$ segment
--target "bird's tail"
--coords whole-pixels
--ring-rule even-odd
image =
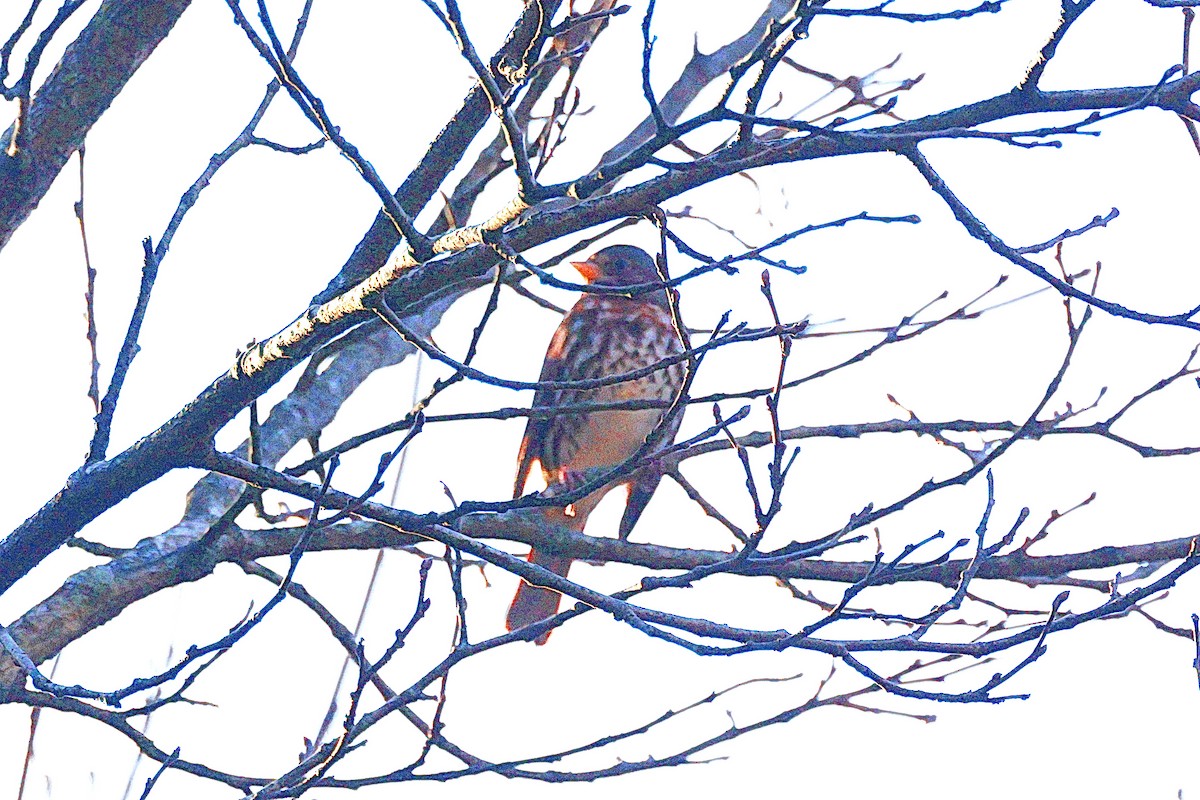
[[[561,595],[558,591],[522,581],[511,605],[506,620],[507,630],[511,631],[540,622],[553,616],[557,613]],[[572,559],[531,550],[528,560],[563,577],[567,575]],[[538,645],[544,644],[548,639],[552,630],[548,630],[535,640]]]

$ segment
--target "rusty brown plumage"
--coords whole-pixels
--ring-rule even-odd
[[[652,365],[683,350],[671,316],[666,290],[643,293],[633,297],[585,293],[568,312],[550,341],[539,381],[586,380],[621,374]],[[665,408],[607,410],[529,419],[519,452],[514,496],[520,496],[536,461],[548,486],[570,484],[586,469],[617,465],[632,456],[653,433],[659,442],[670,443],[678,428],[680,414],[662,424]],[[672,401],[681,389],[685,369],[680,362],[637,379],[586,389],[539,389],[534,396],[534,406],[553,407],[579,403],[606,403],[633,400]],[[605,486],[565,508],[546,508],[547,517],[582,532],[590,513],[608,491],[622,484],[629,488],[629,499],[620,524],[619,537],[626,538],[650,499],[663,474],[650,465]],[[616,244],[573,266],[593,285],[626,286],[660,280],[652,258],[636,247]],[[546,619],[558,612],[559,592],[522,582],[508,613],[507,626],[510,631]],[[528,560],[565,577],[572,560],[533,549]],[[536,641],[541,645],[550,636],[547,632]]]

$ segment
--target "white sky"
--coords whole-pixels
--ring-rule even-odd
[[[428,797],[604,797],[719,788],[840,798],[1187,797],[1198,792],[1195,723],[1200,707],[1190,644],[1134,619],[1088,625],[1050,639],[1050,652],[1008,687],[1034,696],[996,706],[941,706],[871,696],[885,708],[939,717],[936,723],[826,709],[711,751],[725,760],[585,785],[553,786],[480,777],[418,789]],[[163,266],[114,428],[112,454],[151,431],[229,366],[235,349],[284,327],[342,264],[378,206],[349,163],[329,148],[300,159],[263,150],[242,153],[222,171],[184,223]],[[593,613],[564,626],[546,647],[512,646],[465,664],[452,674],[446,736],[489,759],[517,758],[633,726],[747,678],[805,675],[796,682],[749,687],[641,743],[597,757],[591,766],[667,753],[682,742],[801,703],[830,669],[826,659],[798,652],[708,661],[651,641]],[[1118,206],[1118,221],[1067,244],[1068,266],[1078,271],[1103,260],[1102,296],[1162,314],[1197,304],[1193,241],[1196,154],[1180,121],[1154,110],[1121,117],[1059,149],[1024,150],[977,140],[929,145],[923,151],[983,219],[1015,245],[1036,243]],[[867,326],[893,323],[945,290],[960,304],[1010,273],[1005,299],[1039,288],[966,235],[899,157],[872,156],[774,168],[674,200],[671,211],[689,204],[757,244],[791,228],[860,212],[921,215],[921,226],[857,226],[803,237],[783,254],[810,272],[774,277],[784,316]],[[144,235],[158,238],[182,191],[249,118],[269,75],[220,2],[196,2],[88,138],[86,216],[97,287],[103,391],[135,297]],[[11,381],[0,399],[8,457],[0,462],[0,531],[10,530],[49,499],[80,461],[91,434],[82,297],[84,268],[71,204],[78,198],[74,160],[0,256],[8,313],[0,316]],[[1035,405],[1066,344],[1060,301],[1048,293],[947,328],[794,394],[784,409],[785,424],[852,423],[897,416],[887,392],[924,418],[1019,419]],[[402,180],[472,83],[470,70],[420,2],[317,2],[297,65],[347,135],[393,187]],[[188,693],[219,706],[175,706],[153,716],[150,733],[164,749],[233,773],[283,772],[318,725],[342,656],[317,620],[287,603]],[[1099,492],[1096,502],[1059,523],[1039,554],[1195,534],[1190,508],[1200,460],[1143,460],[1111,443],[1050,441],[1018,446],[998,466],[993,541],[1029,505],[1031,534],[1048,514]],[[927,76],[897,109],[906,119],[1004,92],[1016,82],[1054,25],[1056,2],[1012,0],[1001,14],[927,25],[821,19],[794,57],[826,72],[864,74],[903,53],[893,77]],[[65,650],[56,678],[108,689],[159,669],[188,645],[220,636],[271,589],[228,564],[202,582],[159,593]],[[962,457],[925,439],[805,442],[773,543],[826,534],[869,501],[881,505],[963,465]],[[1070,35],[1042,82],[1048,90],[1153,83],[1180,57],[1181,15],[1131,0],[1101,0]],[[509,489],[521,422],[433,428],[413,445],[397,505],[417,511],[446,508],[442,480],[462,499],[501,499]],[[585,169],[645,113],[636,69],[641,5],[606,31],[579,78],[587,107],[546,180],[562,180]],[[1107,411],[1182,364],[1197,337],[1098,316],[1052,409],[1088,404],[1105,385]],[[44,713],[28,796],[121,798],[136,754],[127,740],[89,720]],[[654,83],[664,89],[690,51],[692,32],[709,52],[756,17],[758,4],[659,0]],[[795,627],[807,615],[769,583],[727,579],[652,599],[659,606],[746,624]],[[494,374],[533,379],[556,319],[507,294],[476,366]],[[197,474],[173,474],[100,517],[83,534],[112,546],[129,546],[172,525]],[[980,481],[913,506],[879,527],[890,553],[941,528],[950,542],[973,531],[986,498]],[[357,552],[306,557],[297,579],[351,625],[375,554]],[[405,412],[414,371],[410,362],[373,377],[324,435],[329,444]],[[634,536],[664,544],[728,548],[729,538],[666,484]],[[707,277],[684,288],[684,314],[699,327],[733,307],[736,319],[764,320],[756,267],[734,278]],[[1130,416],[1124,434],[1151,444],[1196,444],[1195,386],[1184,381]],[[411,611],[416,559],[391,553],[363,636],[376,655]],[[395,687],[443,653],[453,627],[442,574],[435,569],[440,601],[388,679]],[[94,558],[63,550],[0,600],[0,621],[10,622]],[[710,359],[696,389],[763,383],[777,348],[770,342]],[[387,721],[336,774],[364,774],[405,764],[413,738],[403,722]],[[494,570],[468,574],[475,637],[498,632],[515,580]],[[728,514],[749,520],[734,460],[711,457],[686,468]],[[0,705],[0,787],[15,786],[24,754],[28,709]],[[480,53],[493,52],[519,4],[481,0],[461,4]],[[528,403],[530,396],[464,383],[444,396],[444,412]],[[486,297],[473,295],[454,308],[434,335],[445,350],[461,353]],[[259,132],[291,145],[316,137],[282,94]],[[223,799],[237,792],[172,771],[151,796]],[[632,568],[577,565],[571,576],[599,588],[620,589],[639,576]],[[1154,608],[1177,627],[1200,605],[1192,578]],[[738,245],[700,222],[680,222],[678,230],[707,252],[728,253]],[[858,342],[836,341],[797,344],[797,375]],[[989,598],[1043,609],[1056,590],[993,590]],[[811,86],[790,79],[780,114],[811,101]],[[366,476],[382,443],[341,474],[349,487]],[[592,534],[613,531],[620,504],[610,503],[594,516]],[[975,668],[946,689],[978,685],[1008,662]],[[485,195],[476,211],[485,215],[507,200],[505,185]],[[231,447],[246,434],[243,414],[218,439]],[[935,594],[909,586],[903,602],[925,609]],[[1076,589],[1067,609],[1091,608],[1103,598]],[[300,4],[270,4],[281,29]],[[0,6],[0,31],[25,9]],[[620,240],[652,244],[645,225]],[[842,587],[814,586],[819,597],[837,599]],[[363,797],[390,797],[403,788],[360,791]],[[686,424],[699,429],[709,412],[699,408]],[[881,670],[910,662],[902,658],[873,662]],[[761,407],[743,430],[762,427]],[[143,762],[135,788],[154,770]]]

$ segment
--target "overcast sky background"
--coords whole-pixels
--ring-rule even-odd
[[[484,776],[418,789],[428,797],[594,797],[724,789],[830,796],[1185,798],[1200,792],[1195,762],[1198,697],[1192,647],[1135,618],[1094,624],[1051,638],[1050,652],[1009,687],[1033,697],[996,706],[937,706],[872,696],[883,708],[937,716],[937,723],[829,708],[712,751],[725,760],[588,784],[549,787]],[[185,221],[160,272],[135,363],[116,416],[111,454],[152,431],[230,366],[236,349],[285,327],[339,268],[375,214],[378,202],[347,161],[329,147],[301,158],[252,149],[223,169]],[[465,664],[452,675],[446,736],[492,760],[521,757],[633,726],[751,677],[805,677],[747,688],[620,753],[626,759],[665,754],[680,743],[803,701],[830,672],[826,658],[795,652],[705,661],[591,614],[562,627],[545,648],[515,645]],[[676,211],[689,204],[756,244],[792,228],[860,212],[920,215],[920,226],[860,224],[803,237],[782,254],[808,273],[774,276],[783,316],[850,328],[893,323],[948,289],[947,311],[1012,273],[997,302],[1040,289],[967,236],[907,163],[891,155],[797,164],[728,179],[667,204]],[[1178,119],[1156,110],[1121,116],[1058,149],[1019,149],[980,140],[935,143],[922,150],[972,208],[1013,245],[1034,244],[1118,206],[1119,220],[1066,246],[1073,271],[1104,262],[1100,294],[1141,310],[1169,313],[1197,303],[1194,234],[1197,155]],[[159,237],[182,192],[248,119],[270,75],[221,2],[198,0],[87,138],[86,211],[96,288],[103,390],[137,293],[143,236]],[[8,456],[0,462],[0,532],[12,529],[49,499],[81,460],[92,431],[82,299],[84,268],[72,203],[79,197],[74,160],[0,256],[7,311],[0,320],[10,380],[0,398]],[[317,2],[296,65],[338,123],[392,187],[400,183],[474,81],[451,40],[420,2]],[[936,333],[791,395],[784,424],[852,423],[898,416],[888,393],[924,418],[1020,418],[1035,406],[1066,345],[1061,300],[1045,292]],[[153,715],[150,732],[164,749],[233,773],[282,773],[318,726],[342,655],[317,621],[286,602],[189,693],[217,707],[180,706]],[[1016,447],[996,468],[995,538],[1029,505],[1033,525],[1098,491],[1097,501],[1058,524],[1040,554],[1196,534],[1192,504],[1200,459],[1144,460],[1107,442],[1050,441]],[[925,25],[823,18],[793,53],[802,63],[836,74],[864,74],[903,53],[893,79],[927,75],[897,109],[907,119],[1002,93],[1017,82],[1056,23],[1057,2],[1013,0],[998,14]],[[65,650],[56,679],[104,689],[162,669],[173,653],[220,636],[272,588],[227,564],[199,583],[159,593]],[[926,439],[805,442],[773,544],[829,533],[869,501],[881,505],[963,464],[961,456]],[[1071,33],[1042,81],[1047,90],[1152,84],[1180,58],[1181,14],[1130,0],[1100,0]],[[413,443],[396,505],[416,511],[447,508],[442,481],[462,500],[506,497],[523,422],[433,427]],[[545,181],[576,176],[641,119],[639,5],[602,35],[578,79],[586,107]],[[1108,411],[1183,363],[1197,337],[1098,316],[1053,407],[1088,404],[1105,385]],[[89,720],[44,713],[28,797],[122,798],[136,752],[126,740]],[[759,4],[661,0],[655,21],[654,85],[665,90],[697,42],[707,53],[748,27]],[[507,293],[475,366],[503,377],[534,379],[557,318]],[[660,607],[712,613],[733,624],[794,627],[800,617],[776,586],[729,579],[658,599]],[[116,547],[130,546],[171,526],[199,472],[173,473],[97,519],[83,535]],[[879,527],[888,552],[942,529],[950,542],[973,531],[986,500],[982,480],[919,503]],[[403,415],[412,393],[413,361],[374,376],[323,436],[327,444]],[[306,557],[297,579],[352,625],[375,554],[355,552]],[[666,482],[634,537],[677,546],[728,548],[729,537]],[[756,267],[734,277],[709,275],[684,287],[683,314],[700,328],[733,307],[736,319],[765,322]],[[1130,418],[1125,434],[1153,445],[1200,441],[1195,384],[1168,390]],[[417,558],[391,553],[363,636],[377,654],[411,612]],[[10,622],[95,558],[63,549],[0,600],[0,622]],[[763,383],[779,348],[770,342],[713,355],[696,388]],[[498,632],[516,580],[495,570],[467,574],[476,636]],[[389,683],[423,672],[449,643],[453,615],[443,593]],[[732,517],[750,519],[734,461],[713,456],[687,470]],[[464,18],[481,54],[495,51],[520,4],[463,0]],[[0,705],[0,787],[16,786],[26,745],[28,708]],[[404,724],[390,721],[337,774],[393,769],[388,742],[412,743]],[[477,292],[454,307],[434,336],[446,351],[461,354],[487,296]],[[441,412],[529,403],[530,396],[464,382],[445,396]],[[259,132],[289,145],[312,141],[316,134],[281,93]],[[151,796],[222,799],[237,792],[172,771]],[[1161,617],[1182,628],[1200,603],[1192,577],[1156,606]],[[572,578],[615,591],[639,577],[631,567],[576,565]],[[703,222],[678,221],[678,230],[707,253],[732,253],[739,245]],[[780,114],[794,113],[821,94],[815,83],[782,78]],[[796,362],[817,366],[865,339],[797,344]],[[1014,589],[989,595],[1021,607],[1044,607],[1056,591]],[[348,488],[365,482],[385,440],[338,476]],[[594,515],[592,534],[614,531],[621,504],[611,500]],[[917,586],[896,593],[918,611],[941,596]],[[486,217],[508,199],[509,183],[483,196],[476,213]],[[644,224],[612,239],[655,247],[656,234]],[[286,38],[300,3],[270,3]],[[246,436],[244,413],[218,439],[229,448]],[[958,679],[978,685],[1005,665],[983,665]],[[1103,598],[1076,589],[1066,608],[1081,611]],[[0,6],[0,30],[8,32],[25,8]],[[695,409],[686,429],[702,429],[709,411]],[[542,286],[539,293],[568,305],[571,295]],[[376,788],[359,795],[382,798],[408,789]],[[815,586],[817,594],[836,601],[842,587]],[[565,245],[558,241],[531,254],[545,258]],[[694,265],[673,253],[674,275]],[[143,761],[135,788],[155,769]],[[762,428],[759,408],[743,430]],[[834,686],[858,685],[839,671]],[[422,386],[443,372],[424,368]]]

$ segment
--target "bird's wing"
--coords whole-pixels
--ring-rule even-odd
[[[536,418],[531,416],[527,421],[518,456],[518,463],[514,487],[514,498],[520,496],[532,470],[534,460],[540,461],[541,444],[555,418],[550,417]],[[563,344],[569,330],[570,320],[568,315],[562,322],[553,337],[544,360],[538,382],[564,380],[564,349]],[[539,388],[535,391],[533,406],[547,407],[557,405],[561,400],[562,390],[556,389]]]
[[[664,474],[660,464],[655,460],[638,470],[629,482],[627,503],[620,522],[618,534],[620,540],[627,540],[632,530],[650,501]],[[655,450],[661,449],[673,443],[682,422],[683,414],[680,407],[658,432],[656,437]]]

